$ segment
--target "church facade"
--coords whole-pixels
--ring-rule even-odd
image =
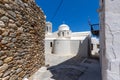
[[[50,22],[46,22],[45,40],[45,52],[46,60],[45,58],[46,65],[53,65],[58,64],[75,56],[79,56],[80,58],[83,57],[88,57],[91,52],[90,48],[91,46],[90,47],[91,41],[91,35],[90,31],[80,32],[73,32],[71,31],[69,26],[65,24],[60,25],[58,29],[58,31],[54,32],[52,32],[52,23]]]

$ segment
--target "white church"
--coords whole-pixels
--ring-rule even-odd
[[[54,32],[52,32],[52,23],[50,22],[46,22],[45,38],[45,58],[46,62],[45,60],[46,65],[50,65],[51,66],[64,62],[64,61],[69,59],[75,56],[83,57],[87,57],[90,56],[91,51],[91,45],[91,41],[95,43],[93,43],[92,44],[94,44],[93,46],[92,53],[91,55],[95,55],[97,54],[98,56],[98,49],[96,45],[98,45],[99,44],[98,39],[91,39],[91,33],[90,31],[80,32],[73,32],[71,31],[69,26],[65,24],[60,25],[58,29],[58,31]]]

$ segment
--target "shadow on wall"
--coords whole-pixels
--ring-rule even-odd
[[[88,44],[90,43],[88,41],[90,40],[86,39],[84,41],[80,43],[79,48],[79,50],[76,56],[55,66],[50,67],[47,69],[51,71],[49,72],[51,72],[53,76],[52,75],[52,79],[57,80],[102,80],[100,79],[101,77],[99,61],[95,60],[96,61],[94,65],[93,63],[94,66],[92,66],[92,62],[88,61],[87,62],[89,50]],[[89,72],[93,77],[94,75],[99,77],[97,78],[92,77],[92,79],[90,76],[86,76],[89,78],[84,79],[86,78],[81,79],[80,76],[81,78],[84,74],[87,75],[89,74],[86,72]],[[87,42],[89,43],[86,43]],[[88,54],[85,54],[86,53]],[[85,62],[87,63],[84,63]],[[91,71],[92,70],[94,71]]]
[[[81,57],[88,58],[89,56],[89,51],[90,53],[89,46],[89,42],[90,44],[89,39],[90,38],[86,38],[86,39],[80,42],[78,51],[76,57],[78,57],[79,60]]]

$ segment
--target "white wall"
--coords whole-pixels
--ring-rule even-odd
[[[58,55],[70,55],[71,53],[71,48],[70,39],[57,39],[53,42],[55,43],[54,49],[54,53]]]
[[[50,45],[51,41],[53,46],[54,46],[54,40],[45,40],[45,53],[50,54],[51,54],[52,50],[52,47]]]
[[[71,40],[71,54],[76,55],[79,53],[79,48],[81,45],[81,40]]]
[[[100,51],[99,46],[99,39],[95,37],[92,37],[91,40],[91,57],[94,57],[99,58],[99,49]]]
[[[101,52],[100,50],[102,57],[101,56],[102,64],[102,76],[103,80],[120,80],[120,50],[119,52],[120,48],[120,0],[102,0],[104,1],[104,5],[102,9],[102,12],[100,12],[101,26],[100,32],[100,36],[101,40],[100,38]]]
[[[89,55],[89,50],[90,52],[89,47],[90,49],[89,45],[90,47],[89,37],[86,37],[81,43],[80,48],[79,46],[79,51],[78,56],[81,57],[88,57]]]
[[[84,35],[83,37],[82,35],[78,37],[76,36],[77,37],[67,38],[57,38],[57,39],[50,37],[52,38],[47,38],[46,36],[45,43],[45,62],[46,66],[48,64],[51,66],[53,66],[61,63],[66,61],[67,60],[68,60],[76,56],[77,56],[77,59],[81,59],[81,57],[88,57],[89,49],[89,47],[87,47],[91,44],[88,44],[89,39],[88,35]],[[53,44],[53,45],[51,48],[50,45],[51,41]],[[54,53],[51,53],[52,52]]]
[[[71,52],[71,45],[70,47],[71,43],[70,45],[70,40],[62,40],[54,39],[56,40],[48,40],[44,41],[47,42],[44,44],[46,44],[45,48],[46,46],[45,51],[46,49],[45,54],[45,64],[48,65],[53,66],[61,63],[70,59],[76,55],[72,55]],[[52,49],[49,45],[51,41],[52,42],[53,41],[53,46]],[[53,50],[53,53],[50,52]]]

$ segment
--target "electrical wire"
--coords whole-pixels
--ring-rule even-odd
[[[55,18],[61,7],[63,3],[63,0],[61,0],[53,16],[51,19],[51,21]]]

